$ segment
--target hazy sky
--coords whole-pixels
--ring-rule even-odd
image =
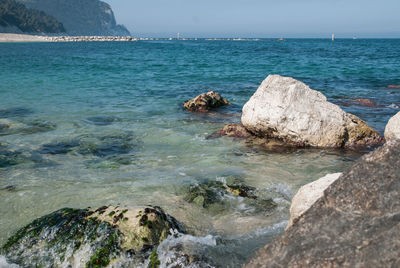
[[[134,36],[170,36],[180,32],[181,36],[192,37],[291,37],[329,37],[333,32],[338,37],[400,37],[400,0],[196,0],[103,0],[111,5],[117,18],[117,22],[126,26]]]

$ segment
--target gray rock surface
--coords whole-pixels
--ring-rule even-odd
[[[386,126],[384,135],[386,140],[396,140],[400,139],[400,112],[399,112],[391,118],[388,122]]]
[[[382,143],[383,139],[377,132],[356,116],[345,112],[338,106],[327,101],[326,97],[321,93],[308,87],[306,84],[289,77],[284,77],[277,75],[269,75],[262,83],[256,92],[244,106],[241,120],[244,127],[249,131],[258,136],[278,139],[302,146],[345,148],[363,146],[375,146]]]
[[[123,26],[117,24],[112,10],[109,4],[98,0],[18,0],[23,3],[28,7],[43,11],[49,15],[54,17],[63,24],[68,34],[73,35],[110,35],[125,36],[130,35],[130,32]]]
[[[282,236],[264,247],[247,263],[244,267],[400,267],[400,141],[391,141],[375,151],[363,157],[351,167],[325,191],[323,196],[292,225]]]

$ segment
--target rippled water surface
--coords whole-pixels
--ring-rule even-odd
[[[241,108],[268,74],[280,74],[294,77],[323,92],[329,100],[361,118],[382,133],[387,120],[400,109],[400,89],[388,89],[387,85],[400,85],[400,40],[287,40],[279,43],[272,40],[250,41],[199,41],[152,41],[128,43],[29,43],[0,44],[0,244],[4,243],[14,231],[38,217],[63,207],[93,207],[110,204],[128,206],[159,205],[185,225],[195,240],[209,248],[206,252],[214,261],[214,265],[238,267],[260,247],[282,232],[286,224],[291,197],[299,187],[328,173],[342,171],[361,155],[357,152],[317,150],[300,150],[293,152],[277,153],[265,151],[228,138],[210,139],[206,138],[225,124],[240,121]],[[233,178],[253,187],[267,198],[272,198],[278,205],[276,209],[267,212],[260,210],[240,197],[226,196],[223,205],[203,208],[185,199],[189,186],[196,183],[229,180]],[[182,102],[208,90],[217,90],[233,104],[209,115],[187,113],[182,108]],[[357,98],[370,98],[378,107],[366,107],[353,102]]]

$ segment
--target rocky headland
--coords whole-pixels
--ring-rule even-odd
[[[43,12],[56,18],[60,22],[62,23],[68,35],[91,36],[129,36],[130,32],[123,26],[117,24],[113,11],[110,5],[102,1],[96,0],[18,0],[22,3],[29,7]]]

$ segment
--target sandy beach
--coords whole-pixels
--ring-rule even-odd
[[[23,34],[18,34],[4,33],[0,33],[0,42],[47,42],[46,37],[42,36],[31,35]]]

